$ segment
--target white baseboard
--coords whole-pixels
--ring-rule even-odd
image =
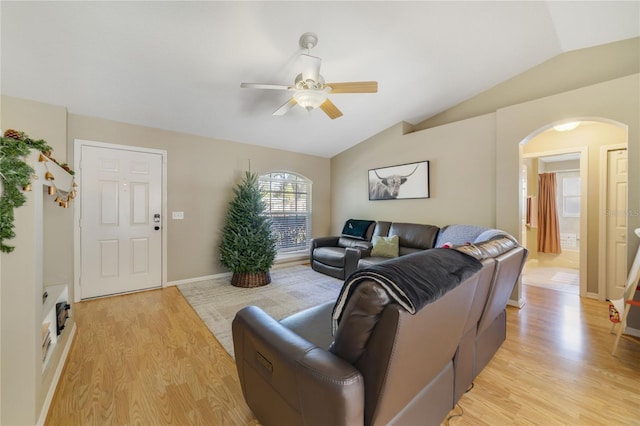
[[[167,282],[166,286],[172,286],[190,283],[205,281],[214,279],[230,277],[232,276],[232,272],[226,272],[212,275],[196,277],[179,280],[171,281]],[[285,259],[278,261],[273,265],[272,269],[277,269],[303,264],[308,262],[308,255],[303,257],[297,257],[293,258]]]
[[[233,276],[231,272],[226,272],[224,273],[216,274],[212,275],[197,277],[189,278],[180,280],[172,281],[167,282],[167,286],[172,286],[184,284],[197,282],[215,279],[220,278],[229,277]]]
[[[273,265],[272,269],[279,269],[287,267],[289,267],[297,265],[301,265],[309,262],[308,256],[306,256],[302,258],[295,258],[285,259],[278,261]]]
[[[521,298],[520,299],[516,301],[516,300],[509,299],[507,303],[508,306],[517,307],[515,308],[521,309],[525,304],[525,300]]]

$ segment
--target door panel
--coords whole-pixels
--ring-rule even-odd
[[[626,238],[627,230],[627,149],[607,151],[607,207],[608,211],[607,218],[607,239],[606,243],[607,251],[606,256],[607,298],[613,299],[620,297],[624,290],[627,279],[627,243]]]
[[[81,299],[152,288],[160,287],[162,282],[162,230],[154,230],[154,215],[161,213],[162,201],[162,156],[158,154],[84,145],[81,150],[81,256]]]

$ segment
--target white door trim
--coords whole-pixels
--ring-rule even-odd
[[[598,264],[598,299],[602,301],[605,300],[607,291],[606,284],[606,251],[607,233],[606,224],[607,196],[608,165],[607,156],[609,151],[624,149],[628,149],[628,144],[623,143],[600,146],[600,153],[599,200],[599,225]],[[627,190],[627,198],[628,196],[628,188]],[[626,263],[628,266],[628,258]]]
[[[580,297],[588,297],[595,298],[597,294],[587,294],[587,270],[588,238],[588,205],[587,201],[588,189],[589,163],[588,146],[578,146],[574,147],[569,147],[555,150],[525,154],[521,154],[521,160],[525,158],[533,158],[573,153],[580,153],[580,176],[581,186],[580,191],[581,195],[580,212],[580,241],[579,248],[580,252],[579,257],[579,291]],[[522,167],[522,161],[520,161],[520,167]],[[518,232],[522,234],[522,228]],[[522,221],[519,220],[520,227]]]
[[[82,186],[80,168],[81,152],[83,146],[88,146],[156,154],[161,155],[162,159],[162,216],[161,227],[162,249],[162,260],[161,283],[163,288],[167,286],[167,211],[167,151],[163,150],[116,144],[85,140],[81,139],[74,139],[74,169],[78,172],[74,179],[81,189]],[[81,249],[80,220],[80,203],[76,202],[73,209],[74,225],[74,302],[78,302],[82,299],[80,282],[81,268],[81,262],[80,253]]]

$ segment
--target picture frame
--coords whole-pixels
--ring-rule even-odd
[[[380,200],[430,198],[429,175],[429,161],[421,161],[419,162],[409,163],[386,167],[371,169],[368,172],[369,201]]]

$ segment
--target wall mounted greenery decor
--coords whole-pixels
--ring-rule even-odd
[[[0,140],[0,178],[1,182],[0,189],[0,251],[7,253],[13,251],[14,247],[5,244],[6,240],[15,237],[14,226],[14,210],[26,203],[26,198],[23,192],[30,184],[34,172],[33,168],[26,163],[25,159],[31,149],[36,149],[44,153],[51,153],[52,148],[43,140],[33,140],[23,133],[13,130],[7,130]]]

